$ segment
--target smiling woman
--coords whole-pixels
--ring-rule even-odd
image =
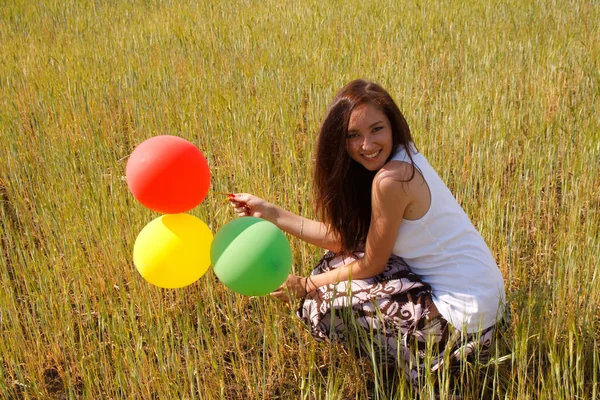
[[[352,113],[348,126],[347,142],[346,147],[348,153],[352,159],[360,164],[368,170],[373,171],[379,170],[386,162],[392,151],[392,133],[389,120],[382,110],[371,103],[367,103],[356,107]]]
[[[416,387],[422,387],[429,372],[458,365],[459,356],[479,360],[487,358],[495,330],[504,315],[505,294],[503,277],[486,244],[446,186],[412,142],[409,126],[393,100],[381,86],[365,80],[355,80],[338,92],[322,123],[317,141],[314,179],[315,209],[321,221],[306,220],[250,194],[236,194],[230,199],[238,214],[264,218],[301,239],[329,250],[307,279],[293,275],[271,295],[285,301],[299,297],[303,298],[297,313],[318,340],[338,339],[361,356],[369,356],[385,367],[400,367],[408,381]]]

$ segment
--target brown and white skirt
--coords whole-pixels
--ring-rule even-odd
[[[371,357],[381,365],[398,367],[404,371],[407,380],[416,387],[421,386],[427,370],[434,373],[445,364],[455,369],[459,361],[465,358],[482,362],[487,361],[495,329],[495,325],[477,333],[466,334],[454,328],[441,316],[432,300],[432,288],[413,273],[402,258],[392,255],[382,273],[372,278],[342,282],[320,287],[300,302],[297,315],[310,329],[312,336],[319,340],[329,340],[340,342],[357,355]],[[328,251],[314,269],[312,276],[337,268],[363,256],[361,252],[345,258]]]

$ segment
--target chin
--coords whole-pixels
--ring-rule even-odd
[[[373,172],[380,170],[383,166],[384,165],[379,165],[377,166],[371,166],[367,167],[365,166],[366,169]]]
[[[369,164],[359,163],[362,167],[369,171],[375,172],[382,168],[384,164],[382,164],[380,165],[379,163],[375,164]]]
[[[374,162],[362,162],[361,165],[365,168],[370,171],[377,171],[383,167],[386,163],[387,162],[387,158],[381,158],[381,159]]]

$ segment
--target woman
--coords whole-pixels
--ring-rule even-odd
[[[328,250],[309,278],[290,275],[285,283],[271,295],[279,299],[303,298],[297,314],[310,327],[312,335],[318,339],[338,339],[355,349],[359,354],[375,356],[384,364],[402,364],[407,378],[416,386],[424,376],[425,368],[435,371],[444,363],[476,351],[483,357],[489,349],[494,329],[502,318],[505,299],[503,278],[487,246],[451,193],[413,143],[407,122],[388,93],[376,83],[356,79],[338,92],[322,123],[317,141],[314,180],[315,209],[321,222],[305,219],[249,194],[236,194],[229,198],[239,216],[260,216],[300,239]]]

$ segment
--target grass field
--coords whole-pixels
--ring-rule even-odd
[[[179,135],[195,143],[206,154],[213,176],[213,192],[192,212],[216,231],[235,216],[218,192],[248,191],[307,217],[313,216],[310,193],[313,143],[324,111],[338,89],[351,79],[365,77],[381,83],[394,96],[410,125],[417,145],[450,187],[488,243],[505,277],[513,320],[490,365],[469,366],[458,386],[463,398],[536,399],[600,399],[600,4],[596,1],[360,1],[170,1],[0,0],[0,399],[327,399],[414,396],[402,382],[392,392],[370,385],[376,372],[369,362],[356,360],[339,346],[314,342],[290,309],[269,298],[250,298],[234,294],[218,283],[211,271],[190,287],[165,291],[145,283],[132,264],[132,249],[137,234],[157,214],[142,207],[130,194],[123,178],[128,155],[142,140],[161,134]],[[290,238],[296,273],[307,274],[322,251]],[[429,384],[422,399],[434,390]]]

